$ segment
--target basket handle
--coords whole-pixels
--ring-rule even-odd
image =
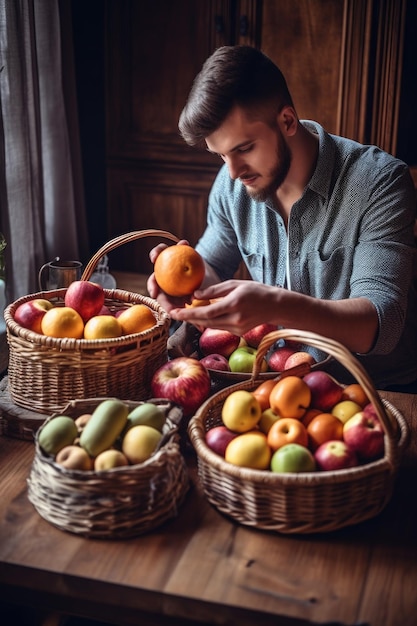
[[[337,341],[308,331],[287,329],[281,329],[270,333],[263,338],[258,348],[252,374],[252,379],[257,380],[261,368],[262,360],[269,349],[277,340],[284,339],[299,342],[316,348],[325,352],[333,357],[345,367],[355,378],[362,387],[370,400],[374,406],[386,434],[392,440],[396,440],[398,429],[398,424],[388,413],[367,372],[362,364],[354,357],[350,351]]]
[[[81,280],[89,280],[101,257],[122,245],[138,239],[153,236],[168,239],[176,243],[179,243],[179,238],[167,231],[155,229],[147,229],[139,231],[134,231],[120,235],[111,240],[105,244],[95,253],[86,266],[81,277]]]

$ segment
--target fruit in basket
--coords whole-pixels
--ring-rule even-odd
[[[268,408],[262,412],[261,417],[258,423],[259,429],[267,435],[273,424],[277,421],[281,419],[279,415],[274,412],[271,408]]]
[[[259,403],[252,393],[244,389],[240,389],[232,392],[227,396],[222,406],[221,415],[223,423],[226,427],[235,432],[240,433],[246,432],[253,429],[258,423],[260,419],[262,411]]]
[[[349,400],[342,400],[332,407],[331,413],[340,419],[345,424],[349,418],[361,411],[362,407],[357,403],[353,401]]]
[[[119,321],[115,316],[109,315],[99,315],[91,317],[85,324],[84,329],[84,339],[91,340],[116,338],[121,336],[123,334],[122,327]]]
[[[267,441],[272,450],[275,451],[281,447],[289,443],[297,443],[306,447],[308,446],[308,439],[307,430],[300,420],[292,418],[283,418],[276,421],[272,424],[267,434]]]
[[[178,357],[168,361],[158,368],[151,378],[151,390],[153,398],[166,398],[182,407],[185,418],[191,416],[208,397],[211,389],[211,382],[209,372],[199,360],[189,357]]]
[[[80,445],[88,452],[90,456],[95,457],[101,452],[111,447],[120,435],[126,425],[129,410],[127,405],[120,400],[112,399],[108,399],[101,402],[94,410],[89,420],[80,435]]]
[[[79,434],[81,433],[84,428],[91,417],[91,413],[84,413],[79,416],[74,420],[77,427],[77,430]]]
[[[105,292],[100,284],[89,281],[77,280],[79,281],[74,281],[69,285],[65,294],[64,301],[65,306],[73,309],[79,313],[84,322],[97,315],[98,315],[105,301]]]
[[[343,441],[337,440],[331,440],[321,444],[314,454],[314,455],[318,469],[325,471],[332,471],[344,469],[357,466],[359,462],[357,455],[353,448]]]
[[[151,402],[144,402],[144,403],[136,407],[128,414],[126,426],[125,427],[125,431],[129,429],[133,426],[142,424],[151,426],[161,432],[166,420],[164,411],[157,405]]]
[[[120,313],[117,318],[122,328],[122,332],[124,335],[142,332],[156,326],[156,319],[150,307],[144,304],[134,304],[127,308]]]
[[[205,275],[205,266],[204,261],[200,254],[191,246],[184,244],[178,244],[169,246],[162,250],[155,260],[154,267],[155,280],[161,289],[170,296],[179,297],[190,295],[201,286],[203,280]]]
[[[272,351],[268,359],[268,366],[271,371],[282,372],[285,368],[285,364],[289,357],[296,352],[293,348],[285,346],[281,346]]]
[[[41,321],[41,329],[43,334],[55,338],[67,338],[80,339],[83,337],[84,329],[84,323],[80,315],[73,309],[69,307],[61,307],[57,306],[52,308],[46,312]]]
[[[343,431],[344,425],[338,418],[330,413],[321,413],[313,418],[307,427],[307,431],[309,440],[309,448],[314,452],[323,442],[331,440],[343,440]]]
[[[199,346],[201,353],[205,356],[211,354],[220,354],[229,359],[230,356],[239,345],[240,341],[240,337],[226,330],[206,328],[202,333],[199,339]]]
[[[117,449],[113,448],[102,451],[95,459],[94,462],[94,471],[105,471],[119,467],[125,466],[129,465],[129,461],[124,453]]]
[[[384,430],[372,404],[368,404],[364,409],[349,419],[343,426],[343,440],[354,449],[362,461],[371,461],[383,456],[384,448]]]
[[[68,445],[61,449],[57,454],[55,460],[58,464],[67,469],[76,470],[81,470],[85,471],[93,469],[93,461],[89,455],[84,449],[77,445]]]
[[[137,425],[129,429],[124,436],[122,442],[122,451],[128,460],[130,464],[135,464],[144,462],[154,453],[161,439],[162,435],[160,431],[148,425]]]
[[[46,312],[54,306],[49,300],[39,298],[22,303],[17,307],[14,315],[14,319],[16,323],[23,327],[38,333],[42,334],[41,322]]]
[[[270,394],[277,381],[272,379],[268,379],[259,384],[252,392],[259,402],[261,406],[262,412],[270,408]]]
[[[290,473],[311,472],[316,470],[316,463],[312,452],[306,447],[296,443],[289,443],[279,449],[272,455],[270,467],[273,472],[282,473]]]
[[[290,375],[277,381],[270,394],[270,405],[273,411],[283,417],[288,417],[300,419],[304,416],[310,404],[311,396],[310,389],[303,379],[299,377]]]
[[[232,431],[223,425],[219,425],[214,427],[207,431],[205,438],[206,443],[209,448],[216,453],[224,457],[227,446],[238,434]]]
[[[285,363],[284,368],[286,370],[303,364],[312,365],[316,363],[316,361],[313,356],[309,353],[305,351],[297,351],[290,355],[287,359]]]
[[[229,364],[231,372],[240,373],[251,373],[253,369],[257,353],[257,349],[250,346],[241,346],[234,351],[229,357]],[[268,368],[268,365],[264,357],[261,363],[261,372],[266,372]]]
[[[210,354],[201,358],[200,361],[207,369],[230,372],[230,368],[228,360],[226,357],[220,354]]]
[[[252,328],[248,331],[242,335],[247,345],[257,349],[261,341],[266,335],[272,332],[277,330],[277,326],[269,323],[262,323]]]
[[[265,434],[259,431],[253,431],[241,434],[234,438],[228,445],[225,452],[225,460],[231,464],[252,469],[267,470],[269,467],[272,453],[267,441]]]
[[[324,412],[331,410],[333,406],[341,400],[343,388],[334,378],[327,373],[321,370],[316,370],[305,375],[303,379],[309,387],[311,391],[311,403],[312,407],[319,409]]]
[[[363,409],[369,402],[369,400],[366,393],[362,387],[359,383],[352,383],[344,387],[342,394],[341,400],[350,400],[359,404]]]
[[[73,419],[67,416],[57,416],[44,424],[39,431],[38,442],[41,449],[47,454],[55,456],[61,449],[73,443],[78,434],[77,427]]]

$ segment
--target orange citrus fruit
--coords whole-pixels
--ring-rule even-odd
[[[161,289],[170,296],[179,297],[191,294],[200,286],[204,278],[205,272],[205,266],[203,258],[195,249],[188,245],[182,244],[177,244],[163,249],[156,259],[154,266],[155,279]]]
[[[266,409],[270,408],[270,402],[269,398],[272,390],[276,384],[277,381],[272,379],[268,379],[259,384],[257,388],[251,392],[257,399],[261,406],[262,411],[266,410]]]
[[[55,307],[48,310],[42,318],[41,327],[42,332],[44,335],[56,338],[70,338],[79,339],[83,337],[84,327],[84,323],[82,318],[77,311],[69,307]]]
[[[342,400],[350,400],[359,404],[362,408],[369,403],[369,399],[361,385],[358,383],[351,383],[344,388],[342,394]]]
[[[307,430],[309,442],[309,448],[314,452],[323,443],[330,440],[343,440],[343,422],[333,414],[329,413],[321,413],[312,419],[308,425]]]
[[[89,319],[86,323],[84,329],[84,338],[88,340],[105,339],[120,337],[122,334],[122,327],[118,319],[111,315],[98,315]]]
[[[150,307],[144,304],[134,304],[121,312],[117,317],[118,320],[122,327],[123,335],[142,332],[156,325],[156,319]]]
[[[209,300],[195,299],[195,298],[190,302],[192,303],[185,303],[185,307],[188,308],[194,308],[202,306],[207,306],[211,304],[211,301]]]

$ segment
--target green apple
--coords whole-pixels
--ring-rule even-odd
[[[316,465],[314,457],[308,448],[296,443],[289,443],[278,449],[273,455],[271,461],[271,471],[278,473],[288,473],[311,472],[316,469]]]
[[[267,435],[272,425],[278,420],[282,418],[270,408],[263,410],[258,424],[261,431]]]
[[[134,408],[128,415],[125,429],[126,431],[133,426],[142,424],[151,426],[161,432],[165,421],[165,415],[161,408],[151,402],[146,402]]]
[[[248,345],[246,346],[242,346],[236,349],[229,357],[229,364],[231,372],[240,373],[251,373],[256,359],[257,349]],[[267,371],[268,367],[266,360],[263,359],[261,370],[263,372]]]
[[[249,431],[256,427],[261,416],[262,411],[259,402],[252,393],[246,390],[238,390],[231,393],[226,398],[223,404],[221,413],[223,424],[232,431],[237,433],[241,433]]]

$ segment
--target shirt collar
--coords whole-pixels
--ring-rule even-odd
[[[331,182],[335,156],[335,146],[330,135],[324,129],[321,125],[314,121],[308,120],[300,120],[304,127],[319,136],[319,150],[317,164],[314,173],[307,186],[324,198],[328,197]]]

